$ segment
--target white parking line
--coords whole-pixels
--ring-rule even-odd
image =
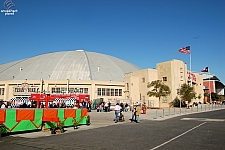
[[[163,143],[163,144],[157,146],[149,150],[154,150],[172,141],[180,137],[193,130],[201,126],[207,122],[203,122],[205,123],[201,123],[200,125],[196,126],[181,134],[175,137],[168,141]]]
[[[204,122],[207,121],[222,122],[225,121],[225,119],[217,119],[203,118],[183,118],[180,120],[191,120],[204,121]]]

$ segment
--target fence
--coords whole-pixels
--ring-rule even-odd
[[[217,104],[198,104],[200,105],[188,108],[169,108],[157,110],[155,110],[155,114],[154,119],[159,119],[168,117],[179,116],[179,115],[195,113],[200,112],[205,112],[213,110],[224,109],[225,107],[225,105]]]

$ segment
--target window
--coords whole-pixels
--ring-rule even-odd
[[[80,88],[80,93],[83,93],[83,88]]]
[[[0,95],[4,95],[4,88],[0,88]]]
[[[52,93],[60,93],[60,88],[52,88]]]
[[[180,81],[183,81],[183,76],[180,76],[181,80],[180,78]]]
[[[118,89],[115,89],[115,96],[118,96]]]
[[[100,96],[101,96],[101,88],[98,88],[97,91],[97,95]]]
[[[163,77],[163,81],[167,81],[167,77]]]
[[[163,103],[167,103],[167,97],[164,96],[162,100]]]
[[[69,93],[74,93],[75,92],[74,88],[69,88]]]
[[[122,89],[119,89],[119,96],[122,96]]]
[[[105,94],[106,90],[105,88],[102,88],[102,96],[105,96],[106,92]]]
[[[110,89],[108,87],[106,90],[106,96],[110,96]]]
[[[52,93],[56,93],[56,88],[52,88]]]
[[[60,93],[60,88],[56,88],[56,93]]]
[[[88,88],[84,88],[84,93],[87,94],[88,94]]]
[[[67,92],[67,88],[63,87],[61,89],[61,93],[66,93]]]
[[[183,68],[180,68],[180,73],[183,73]]]
[[[79,93],[79,88],[75,88],[74,92],[75,90],[75,93]]]
[[[126,83],[127,90],[129,91],[129,83]]]
[[[142,78],[142,83],[145,83],[145,77]]]
[[[114,89],[111,89],[111,96],[114,96]]]

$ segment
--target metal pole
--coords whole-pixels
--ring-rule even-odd
[[[169,111],[169,118],[170,116],[170,107],[168,111]]]
[[[181,113],[181,96],[180,98],[180,115]],[[179,86],[179,96],[180,94],[180,84]]]

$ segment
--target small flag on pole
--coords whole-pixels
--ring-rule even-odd
[[[186,46],[188,47],[183,47],[178,50],[178,52],[180,52],[186,54],[190,54],[190,46]]]
[[[208,67],[205,67],[205,68],[200,71],[202,72],[208,72]]]

